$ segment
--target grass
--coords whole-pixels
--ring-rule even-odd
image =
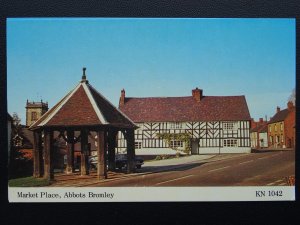
[[[22,178],[12,179],[8,181],[8,185],[11,187],[38,187],[47,186],[51,183],[49,181],[43,178],[35,178],[31,176],[32,177],[26,177]]]

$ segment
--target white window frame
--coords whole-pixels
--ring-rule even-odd
[[[227,122],[223,122],[223,130],[236,130],[237,129],[236,124],[235,122],[229,122],[231,121]]]
[[[140,141],[136,141],[135,144],[135,149],[141,149],[142,147],[142,142]]]
[[[183,127],[182,123],[180,122],[171,122],[170,125],[170,129],[182,129]]]
[[[170,143],[170,148],[182,148],[183,146],[183,141],[179,140],[171,140]]]
[[[238,143],[237,139],[224,139],[223,142],[223,147],[238,147]]]

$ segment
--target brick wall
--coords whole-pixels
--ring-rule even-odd
[[[284,122],[285,126],[285,134],[286,134],[285,138],[286,146],[287,148],[291,148],[295,147],[295,113],[295,109],[292,109],[288,115]]]

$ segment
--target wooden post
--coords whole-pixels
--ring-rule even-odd
[[[106,150],[105,145],[106,147],[105,138],[105,133],[107,132],[102,131],[98,131],[97,134],[98,139],[97,142],[97,148],[98,162],[97,171],[98,179],[106,179],[107,177],[106,159]]]
[[[127,172],[130,173],[136,172],[135,171],[135,151],[134,134],[134,130],[132,129],[129,129],[127,130],[126,131],[127,150]]]
[[[110,130],[108,134],[108,169],[112,171],[115,171],[116,166],[115,163],[115,155],[116,139],[117,131],[113,130]]]
[[[69,174],[74,173],[74,131],[68,130],[67,133],[68,142],[67,147],[67,162],[66,173]]]
[[[86,130],[81,130],[81,175],[87,175],[89,174],[88,157],[88,135]]]
[[[53,132],[51,131],[45,130],[44,133],[44,178],[50,180],[54,178],[54,176],[53,159],[51,159],[53,156],[53,149],[51,150],[53,147]]]
[[[33,177],[35,177],[36,178],[41,176],[42,169],[41,166],[41,159],[40,155],[41,151],[40,136],[39,138],[40,134],[38,132],[34,132],[34,136],[33,157],[33,169],[34,167],[33,173]]]

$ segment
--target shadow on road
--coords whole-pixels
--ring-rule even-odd
[[[175,165],[159,166],[144,166],[141,170],[137,170],[137,173],[150,173],[148,172],[155,173],[160,173],[172,171],[183,171],[187,170],[200,166],[204,164],[206,164],[206,162],[201,162],[203,163],[188,163],[179,165]]]

